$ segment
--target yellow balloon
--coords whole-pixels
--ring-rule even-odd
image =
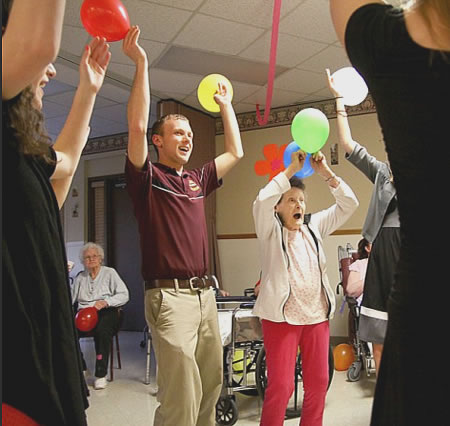
[[[231,95],[231,99],[233,96],[233,89],[231,83],[225,76],[218,74],[210,74],[203,78],[198,87],[197,92],[198,99],[203,108],[210,112],[220,112],[219,106],[214,99],[214,96],[218,90],[219,86],[218,87],[219,82],[225,85],[227,90]]]

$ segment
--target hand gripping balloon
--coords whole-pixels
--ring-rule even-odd
[[[286,148],[283,155],[283,161],[286,168],[291,164],[292,160],[292,153],[301,150],[297,143],[293,140]],[[294,176],[301,178],[305,178],[310,176],[314,173],[314,169],[312,167],[310,162],[311,154],[307,153],[305,161],[303,166],[301,170],[297,172]]]
[[[225,76],[218,74],[210,74],[202,79],[198,87],[197,92],[198,99],[203,108],[210,112],[220,112],[219,106],[215,100],[213,95],[217,94],[219,82],[225,85],[228,93],[230,93],[232,99],[233,93],[233,89],[231,83]]]

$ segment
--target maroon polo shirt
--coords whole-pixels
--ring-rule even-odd
[[[127,188],[132,200],[139,228],[142,259],[142,272],[144,280],[173,278],[184,279],[196,276],[205,276],[208,264],[208,243],[205,214],[205,197],[221,185],[217,178],[215,162],[211,161],[200,168],[182,172],[181,177],[174,169],[158,163],[152,164],[149,158],[141,171],[137,170],[127,157],[125,169]]]

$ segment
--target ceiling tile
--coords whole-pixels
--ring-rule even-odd
[[[130,91],[113,85],[110,83],[104,83],[100,90],[99,95],[107,99],[107,100],[111,100],[119,103],[128,102],[129,94],[130,96]]]
[[[306,96],[302,102],[305,103],[313,103],[320,102],[324,100],[330,99],[329,96],[322,96],[318,95],[318,94],[320,91],[313,94]],[[314,107],[314,105],[311,106]]]
[[[172,92],[187,95],[197,88],[203,76],[194,74],[182,73],[174,71],[163,70],[155,68],[157,69],[150,70],[150,85],[157,87],[160,92]]]
[[[174,41],[174,43],[181,45],[199,49],[219,52],[222,54],[228,54],[232,55],[236,54],[245,48],[264,32],[263,30],[247,25],[240,24],[204,15],[197,14],[187,24]]]
[[[46,120],[47,120],[51,118],[62,116],[66,117],[70,110],[70,107],[67,107],[63,105],[52,102],[48,100],[48,97],[44,97],[42,105],[43,103],[42,111]]]
[[[128,128],[126,125],[119,123],[112,123],[99,125],[97,121],[95,127],[91,127],[91,132],[90,130],[89,138],[95,138],[99,137],[106,136],[128,132]]]
[[[328,86],[310,95],[318,100],[330,99],[334,99],[334,97],[330,91],[329,87]]]
[[[131,85],[134,78],[135,70],[136,69],[134,64],[128,64],[110,63],[107,71],[107,75],[112,75],[117,76],[124,82]]]
[[[331,18],[329,10],[329,0],[307,0],[299,7],[287,16],[281,19],[280,24],[280,32],[286,33],[317,41],[328,43],[334,43],[337,38]]]
[[[127,124],[128,123],[127,118],[127,103],[123,103],[121,104],[117,104],[113,106],[105,107],[101,107],[96,105],[94,110],[94,114],[96,117],[100,117],[114,121]]]
[[[300,38],[286,34],[279,34],[276,61],[277,65],[280,65],[288,67],[293,67],[322,50],[328,45]],[[239,56],[268,63],[270,59],[271,39],[271,32],[266,32],[263,37],[260,38],[250,45],[249,47],[239,54]]]
[[[301,93],[285,90],[274,88],[272,95],[271,107],[278,107],[287,105],[296,104],[302,102],[306,95]],[[261,112],[265,107],[266,103],[267,89],[263,88],[246,98],[242,101],[248,104],[253,104],[254,106],[253,110],[256,111],[256,105],[258,102]]]
[[[321,52],[298,65],[297,68],[305,70],[316,71],[323,71],[324,75],[324,80],[326,83],[325,76],[325,69],[328,68],[333,72],[338,69],[344,67],[351,66],[346,54],[345,49],[341,47],[337,47],[333,45],[326,48]]]
[[[214,73],[219,73],[225,76],[230,80],[257,85],[262,85],[266,83],[269,66],[255,61],[234,56],[220,54],[177,46],[172,46],[155,64],[156,68],[193,74],[197,74],[203,76]],[[275,76],[286,71],[286,67],[276,66],[275,71]]]
[[[142,38],[142,34],[138,42],[146,52],[150,64],[157,59],[167,46],[167,44]],[[116,42],[114,43],[110,43],[111,60],[111,64],[116,63],[130,65],[134,65],[133,61],[126,56],[123,52],[122,48],[123,42]]]
[[[233,89],[233,103],[235,102],[239,102],[254,93],[261,89],[261,86],[249,84],[241,83],[242,82],[231,81]]]
[[[79,57],[81,57],[84,48],[91,38],[84,28],[74,27],[75,26],[64,25],[63,30],[61,42],[61,49]]]
[[[68,66],[62,56],[58,56],[54,64],[56,71],[56,79],[61,82],[67,85],[73,86],[74,88],[78,87],[79,81],[79,77],[78,64],[69,64],[72,66]],[[63,54],[65,52],[59,52]]]
[[[132,0],[128,0],[126,5],[130,18],[131,24],[139,26],[143,35],[146,39],[162,42],[168,42],[173,39],[180,30],[190,18],[192,14],[191,12],[170,7],[163,6],[153,3],[149,3],[144,1]]]
[[[75,90],[70,91],[48,96],[47,96],[44,101],[49,101],[58,105],[65,106],[70,110],[73,100],[75,94]],[[97,107],[104,107],[109,106],[116,105],[116,103],[99,95],[96,96],[95,105]]]
[[[116,106],[117,104],[118,103],[114,101],[106,98],[102,96],[101,97],[102,93],[101,90],[98,95],[96,97],[95,104],[95,108],[102,108],[112,106]]]
[[[118,121],[106,119],[94,113],[91,120],[90,125],[90,129],[91,127],[89,138],[98,137],[102,135],[117,134],[117,133],[128,132],[128,128],[127,123],[123,123],[122,121]]]
[[[58,79],[52,79],[47,84],[44,89],[44,93],[45,93],[44,99],[48,96],[53,95],[59,93],[70,91],[74,91],[76,89],[74,86],[66,84],[57,80]]]
[[[114,124],[122,125],[124,124],[122,120],[117,121],[113,118],[107,118],[100,116],[95,110],[92,115],[93,118],[95,118],[96,123],[90,123],[91,127],[99,127],[106,126]]]
[[[45,125],[47,129],[48,133],[56,136],[60,133],[64,125],[66,120],[66,116],[60,116],[58,117],[54,117],[45,121]]]
[[[243,113],[255,112],[255,104],[252,104],[241,102],[238,103],[233,105],[234,109],[236,114]]]
[[[67,106],[70,110],[70,108],[72,104],[75,93],[75,90],[71,90],[73,91],[68,91],[60,93],[54,95],[50,95],[45,97],[44,102],[47,101],[63,106]]]
[[[81,27],[82,29],[82,24],[80,16],[80,11],[83,0],[69,0],[71,1],[66,1],[66,5],[64,19],[64,24]]]
[[[167,6],[173,7],[190,10],[192,11],[198,8],[199,6],[204,0],[159,0],[155,1],[149,0],[144,0],[145,2],[152,3],[156,3]]]
[[[229,20],[236,22],[258,26],[266,29],[271,28],[273,20],[273,8],[274,2],[265,0],[228,0],[224,8],[224,0],[209,0],[198,10],[202,13]],[[281,16],[284,16],[290,12],[305,0],[283,0],[281,10]]]
[[[182,102],[187,105],[192,107],[196,109],[211,115],[218,116],[220,115],[218,114],[214,114],[204,110],[204,109],[199,102],[197,96],[193,95],[192,95],[185,97]]]
[[[321,74],[295,69],[288,71],[275,79],[274,84],[275,88],[294,91],[305,94],[310,94],[315,92],[326,86],[325,76]]]

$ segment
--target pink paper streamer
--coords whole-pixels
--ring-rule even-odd
[[[264,116],[263,120],[260,113],[259,104],[256,104],[256,112],[258,123],[261,127],[267,123],[270,111],[271,104],[273,91],[273,86],[275,74],[276,57],[277,51],[279,29],[279,25],[281,5],[282,0],[275,0],[274,4],[272,28],[271,45],[269,66],[268,77],[268,86],[266,96],[266,107],[264,112]]]

